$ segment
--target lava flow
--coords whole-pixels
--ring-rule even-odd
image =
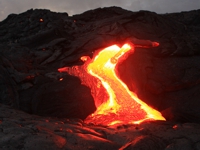
[[[122,82],[118,76],[117,71],[117,66],[120,62],[124,60],[127,55],[134,51],[134,45],[124,44],[121,48],[116,45],[111,46],[106,48],[102,50],[91,60],[86,56],[81,57],[81,61],[85,61],[84,67],[81,67],[74,69],[74,67],[70,68],[71,67],[60,68],[59,71],[62,72],[67,72],[72,75],[78,76],[82,81],[82,83],[87,85],[93,90],[92,94],[94,98],[97,109],[94,113],[88,116],[85,120],[86,123],[91,123],[104,125],[125,124],[139,123],[148,120],[165,120],[165,119],[160,112],[152,108],[145,103],[137,97],[137,95],[129,90],[125,83]],[[108,96],[106,101],[99,105],[97,102],[100,97],[95,96],[94,92],[99,89],[101,84],[106,90]],[[91,78],[91,76],[95,77],[95,79],[99,81],[97,85],[92,85],[88,78]],[[92,76],[80,75],[80,71],[84,72],[83,70]]]

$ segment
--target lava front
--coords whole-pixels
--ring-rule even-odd
[[[152,108],[145,103],[137,97],[137,95],[129,90],[125,83],[122,82],[119,77],[117,71],[117,65],[126,58],[127,55],[134,52],[134,45],[124,44],[121,48],[116,45],[111,46],[104,49],[97,53],[95,57],[91,60],[86,56],[81,57],[81,60],[85,60],[85,64],[77,69],[67,67],[58,69],[58,71],[63,72],[67,72],[72,75],[78,76],[82,81],[82,83],[90,87],[94,91],[99,89],[99,85],[91,85],[89,79],[84,78],[91,78],[91,76],[95,77],[99,82],[106,90],[107,95],[107,100],[101,104],[97,106],[97,103],[95,102],[97,109],[94,113],[88,116],[85,120],[86,124],[87,123],[99,124],[109,126],[117,124],[129,124],[140,123],[147,120],[165,120],[165,119],[160,112]],[[88,76],[79,75],[81,70],[89,74]],[[101,98],[93,94],[94,100],[97,101]]]

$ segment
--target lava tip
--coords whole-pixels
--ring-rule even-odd
[[[86,62],[88,60],[88,56],[82,56],[80,59],[81,61]]]
[[[157,42],[152,42],[152,46],[155,47],[159,46],[159,43]]]

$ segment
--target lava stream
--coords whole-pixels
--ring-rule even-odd
[[[90,123],[106,125],[123,124],[134,123],[138,123],[142,122],[146,120],[165,120],[165,119],[160,112],[152,108],[138,98],[136,94],[130,91],[126,85],[118,77],[116,69],[118,64],[124,59],[126,55],[134,51],[134,44],[132,47],[128,44],[124,44],[121,49],[116,45],[111,46],[102,50],[97,54],[95,58],[86,63],[86,72],[100,80],[103,86],[106,90],[109,97],[107,101],[103,103],[99,106],[97,106],[97,110],[92,114],[88,116],[85,120],[86,123]],[[80,75],[77,75],[76,71],[71,71],[73,70],[67,67],[63,69],[58,70],[61,71],[66,71],[71,74],[78,76],[81,78]],[[87,61],[86,57],[82,57],[81,60]],[[88,85],[86,81],[84,84]]]

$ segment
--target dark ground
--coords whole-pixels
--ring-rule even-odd
[[[139,125],[123,125],[116,127],[105,127],[85,124],[81,119],[62,119],[46,117],[41,117],[24,113],[24,112],[12,109],[4,105],[0,105],[0,112],[5,112],[0,114],[0,135],[0,146],[1,150],[54,150],[58,149],[69,150],[130,150],[200,150],[200,125],[193,123],[181,123],[156,121],[154,122],[146,122]]]

